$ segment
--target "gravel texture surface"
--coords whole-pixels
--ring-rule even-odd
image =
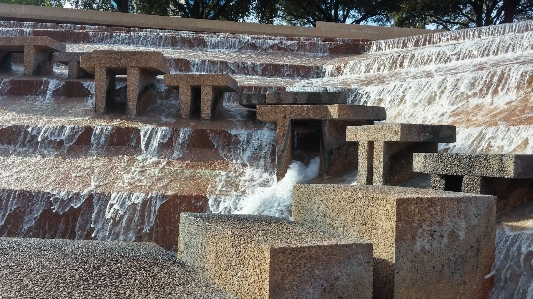
[[[136,243],[89,241],[0,238],[0,298],[199,298],[234,298],[215,286],[212,282],[177,259],[174,253],[165,250],[152,243]]]

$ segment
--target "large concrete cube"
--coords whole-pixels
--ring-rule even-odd
[[[221,287],[239,298],[315,298],[319,299],[358,298],[372,298],[372,244],[360,240],[356,238],[318,230],[293,222],[275,217],[240,215],[200,214],[182,213],[180,223],[180,235],[178,257],[193,268],[200,270]]]
[[[490,273],[493,259],[495,234],[495,197],[491,196],[388,186],[314,185],[297,185],[293,192],[293,217],[295,221],[322,229],[346,234],[372,242],[374,246],[374,298],[486,298],[485,276]]]

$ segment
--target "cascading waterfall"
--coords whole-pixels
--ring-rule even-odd
[[[104,153],[107,146],[108,146],[109,142],[110,135],[114,132],[116,128],[112,126],[97,126],[93,128],[93,132],[91,138],[91,146],[90,153],[97,154]]]
[[[29,127],[20,136],[14,146],[9,146],[9,150],[13,153],[36,154],[51,156],[66,153],[70,147],[76,142],[78,138],[84,131],[84,127],[72,125],[66,126],[55,126],[43,125],[41,126],[33,126]]]
[[[161,149],[162,144],[168,141],[171,136],[171,132],[170,128],[166,127],[160,127],[144,126],[140,128],[141,144],[142,156],[144,157],[151,158],[158,157]]]
[[[182,128],[177,132],[175,133],[173,145],[173,153],[172,157],[173,159],[177,159],[182,158],[186,150],[188,142],[190,138],[192,131],[192,129],[188,128]]]

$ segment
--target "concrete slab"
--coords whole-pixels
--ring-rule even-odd
[[[325,230],[337,232],[363,239],[373,243],[374,247],[374,298],[486,298],[490,289],[485,288],[485,276],[490,273],[493,261],[495,233],[495,197],[491,196],[439,191],[435,190],[381,186],[321,185],[296,185],[293,192],[293,217],[294,221]]]
[[[230,76],[225,74],[169,74],[164,76],[165,85],[171,88],[179,90],[180,108],[181,117],[185,119],[189,119],[196,109],[200,102],[201,118],[204,120],[209,120],[213,118],[217,107],[224,92],[237,92],[239,83]]]
[[[218,285],[239,298],[318,298],[322,299],[337,298],[372,298],[372,245],[354,238],[318,230],[283,219],[273,217],[244,215],[196,214],[185,213],[181,215],[180,236],[178,256],[189,265],[201,271]]]
[[[178,260],[172,252],[166,251],[152,243],[138,243],[87,241],[0,238],[0,293],[7,298],[173,298],[228,298],[235,298],[215,285],[207,278]]]
[[[11,53],[24,53],[24,75],[31,76],[41,74],[48,74],[53,73],[53,68],[52,57],[54,52],[60,52],[65,51],[66,48],[64,44],[45,36],[18,36],[10,37],[2,36],[0,39],[0,70],[11,70]]]
[[[249,94],[240,98],[240,105],[247,107],[254,107],[261,104],[276,105],[290,104],[297,105],[297,104],[306,105],[316,104],[318,105],[341,104],[347,104],[347,94],[342,92],[298,92],[278,91],[276,92],[268,92],[263,96],[259,94]]]
[[[533,191],[533,155],[495,154],[482,154],[478,155],[468,154],[414,154],[413,161],[413,171],[432,174],[432,188],[434,189],[493,195],[498,196],[497,213],[510,209],[519,204],[530,199]]]
[[[358,142],[359,146],[357,185],[399,185],[417,177],[412,169],[413,161],[413,153],[436,153],[438,149],[438,143],[444,143],[455,142],[456,134],[455,126],[442,125],[408,124],[377,124],[379,125],[347,127],[346,141]]]
[[[115,75],[127,75],[127,95],[126,114],[130,116],[136,116],[141,113],[154,101],[154,97],[146,93],[153,87],[156,76],[170,72],[166,59],[161,52],[135,51],[94,50],[90,56],[82,56],[80,59],[80,67],[95,76],[95,112],[99,114],[107,112],[108,108],[113,105],[115,88]]]
[[[336,174],[335,169],[344,169],[337,164],[346,165],[345,161],[350,158],[355,159],[357,154],[357,145],[346,145],[346,127],[348,126],[372,124],[374,121],[386,119],[386,113],[384,107],[340,104],[333,105],[257,105],[257,119],[266,122],[276,122],[277,126],[276,167],[276,173],[279,180],[285,174],[292,160],[294,139],[293,122],[302,120],[307,121],[320,121],[322,133],[321,148],[321,153],[322,173],[327,177]]]
[[[68,66],[68,78],[80,78],[89,74],[80,67],[80,57],[90,55],[90,52],[55,52],[53,60],[56,62],[64,64]]]

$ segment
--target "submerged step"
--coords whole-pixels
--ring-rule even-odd
[[[321,229],[338,232],[371,242],[374,247],[374,298],[486,298],[489,291],[485,278],[491,271],[494,252],[496,198],[492,196],[387,186],[313,185],[296,185],[293,191],[293,219],[298,222]]]
[[[355,238],[321,231],[283,219],[263,216],[206,214],[196,214],[186,213],[181,216],[179,249],[178,256],[188,264],[204,273],[217,284],[239,298],[305,298],[328,299],[339,298],[372,298],[372,245]]]
[[[117,242],[55,240],[9,238],[0,238],[0,274],[3,278],[0,283],[0,294],[10,298],[129,298],[134,297],[157,298],[187,298],[194,299],[225,298],[229,299],[234,297],[217,287],[204,276],[177,259],[174,254],[150,243],[141,244]]]

